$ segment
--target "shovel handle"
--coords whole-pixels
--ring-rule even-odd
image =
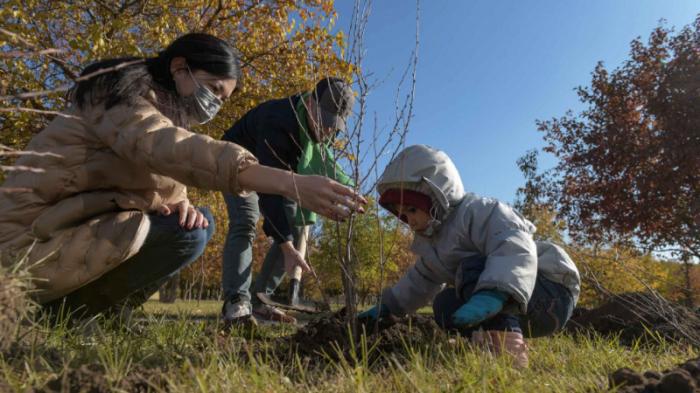
[[[297,242],[296,247],[298,251],[302,256],[302,257],[306,258],[307,244],[310,226],[304,226],[301,230]],[[302,275],[302,271],[301,267],[297,266],[293,270],[290,278],[293,279],[300,280]]]
[[[302,268],[299,266],[295,266],[292,273],[290,277],[290,279],[299,281],[301,280],[302,272]]]
[[[293,306],[297,305],[299,302],[299,293],[301,284],[302,268],[299,266],[295,266],[291,274],[288,298],[289,304]],[[309,226],[305,226],[301,231],[297,240],[296,249],[305,259],[306,256],[307,240],[309,232]]]
[[[301,230],[296,243],[298,244],[295,244],[296,248],[301,255],[305,258],[306,257],[307,243],[308,238],[309,234],[309,230],[310,226],[304,226]]]

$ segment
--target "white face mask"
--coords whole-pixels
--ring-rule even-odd
[[[184,97],[190,110],[190,115],[194,120],[200,124],[206,123],[213,119],[221,108],[223,102],[209,89],[205,86],[199,83],[193,76],[188,66],[188,71],[196,86],[194,93],[188,97]]]

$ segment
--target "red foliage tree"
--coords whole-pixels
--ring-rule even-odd
[[[570,226],[572,236],[592,240],[606,240],[611,235],[624,238],[654,249],[672,249],[688,263],[694,258],[700,258],[700,96],[700,15],[695,22],[674,35],[673,31],[661,26],[654,30],[646,44],[638,38],[631,43],[630,58],[619,68],[609,72],[600,62],[593,73],[591,86],[577,88],[578,97],[588,107],[576,115],[570,111],[560,118],[537,122],[547,144],[546,149],[560,160],[553,172],[556,180],[552,198]]]
[[[573,238],[598,241],[623,239],[650,249],[669,249],[685,261],[686,300],[692,299],[691,261],[700,259],[700,76],[700,14],[694,22],[676,34],[663,26],[655,28],[646,44],[639,39],[633,40],[629,59],[619,68],[609,72],[600,62],[593,73],[591,86],[577,88],[579,99],[588,107],[576,115],[569,110],[563,117],[537,123],[548,145],[544,149],[559,158],[559,163],[551,173],[554,186],[549,196],[568,223]]]

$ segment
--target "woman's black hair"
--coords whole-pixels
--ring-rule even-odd
[[[174,91],[175,85],[170,72],[170,62],[177,57],[183,57],[192,71],[202,70],[216,76],[236,79],[240,79],[240,69],[237,52],[233,47],[224,41],[208,34],[192,33],[179,38],[172,43],[155,58],[148,60],[148,69],[155,82],[168,89]]]
[[[178,38],[155,57],[141,59],[134,57],[111,59],[96,62],[86,67],[80,75],[85,76],[96,73],[98,74],[85,80],[79,81],[68,97],[82,109],[88,104],[93,105],[104,103],[106,110],[122,102],[129,102],[138,97],[143,97],[152,89],[159,93],[164,93],[177,96],[175,84],[170,71],[170,62],[177,57],[183,57],[192,72],[202,70],[218,77],[240,79],[240,69],[237,51],[227,42],[208,34],[190,33]],[[114,68],[114,70],[99,74],[100,70],[104,70]],[[134,63],[119,68],[119,64]],[[176,96],[171,99],[177,101]]]

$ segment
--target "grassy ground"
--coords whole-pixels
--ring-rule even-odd
[[[221,305],[217,302],[181,302],[170,306],[149,302],[137,325],[127,330],[110,320],[75,328],[39,326],[24,338],[24,346],[0,357],[0,391],[26,391],[31,387],[46,386],[50,380],[60,380],[59,376],[82,365],[96,365],[106,386],[119,387],[127,377],[150,380],[156,391],[191,392],[351,391],[368,392],[399,391],[572,392],[606,391],[608,372],[624,366],[639,370],[667,368],[699,354],[694,350],[662,342],[653,346],[621,347],[616,340],[597,337],[577,338],[561,335],[546,339],[529,340],[531,368],[521,371],[512,369],[505,358],[494,359],[470,348],[459,340],[436,342],[420,348],[409,348],[389,356],[383,365],[371,365],[361,361],[356,366],[345,362],[317,361],[310,364],[299,358],[284,362],[276,355],[284,350],[280,337],[293,334],[293,327],[265,326],[253,332],[235,331],[228,336],[219,335],[215,318]]]
[[[182,314],[187,316],[204,317],[209,317],[213,318],[217,317],[221,310],[222,305],[221,301],[215,300],[187,301],[178,300],[174,303],[161,303],[156,300],[149,300],[144,305],[144,309],[148,314],[163,315],[177,316]]]

